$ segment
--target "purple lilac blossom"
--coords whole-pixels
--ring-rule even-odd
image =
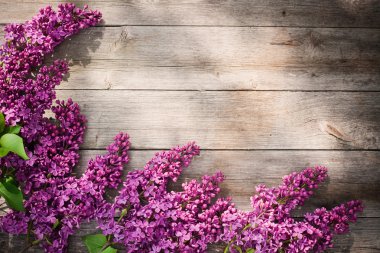
[[[158,153],[147,163],[143,170],[137,170],[129,172],[118,197],[113,204],[107,203],[100,209],[97,215],[99,227],[105,235],[110,235],[113,242],[126,246],[126,252],[204,252],[207,248],[207,244],[216,239],[221,229],[219,222],[221,214],[230,206],[229,199],[220,199],[212,205],[211,200],[220,192],[218,185],[224,178],[220,172],[212,176],[203,176],[201,182],[194,180],[183,184],[183,191],[179,192],[167,191],[167,184],[169,180],[176,181],[183,168],[188,166],[194,156],[199,154],[199,147],[192,143],[181,147],[176,147],[169,151]]]
[[[257,194],[251,198],[252,211],[242,211],[234,209],[230,209],[222,214],[223,231],[216,242],[228,242],[228,252],[234,252],[254,250],[255,253],[268,252],[287,252],[291,253],[300,252],[321,252],[332,246],[332,237],[334,233],[348,233],[348,222],[355,222],[357,213],[362,211],[363,207],[361,201],[351,201],[328,211],[324,208],[318,209],[313,214],[306,214],[304,220],[298,221],[290,217],[290,211],[296,207],[302,205],[312,194],[312,190],[317,188],[319,184],[327,177],[327,169],[323,167],[316,167],[314,168],[308,168],[300,172],[295,172],[283,178],[283,184],[277,187],[269,188],[261,184],[256,188]]]
[[[59,12],[54,12],[50,6],[43,9],[33,19],[22,24],[10,24],[5,27],[5,42],[0,49],[0,110],[5,116],[8,125],[13,125],[19,122],[26,128],[23,131],[24,136],[29,142],[34,141],[40,131],[41,119],[46,109],[49,109],[55,97],[54,87],[60,83],[64,75],[69,70],[66,61],[55,61],[51,66],[43,64],[44,56],[53,52],[54,48],[68,37],[78,32],[82,29],[93,26],[99,22],[101,18],[101,14],[96,11],[91,11],[86,8],[82,9],[77,8],[72,4],[59,5]]]
[[[68,62],[57,60],[51,66],[44,64],[44,56],[53,52],[53,49],[65,39],[85,28],[97,24],[101,18],[100,12],[77,8],[72,4],[59,5],[59,12],[54,12],[50,6],[42,9],[38,15],[24,24],[12,24],[5,27],[5,43],[0,50],[0,110],[5,116],[8,125],[22,125],[21,135],[24,139],[29,157],[29,161],[24,161],[14,154],[0,159],[0,167],[16,168],[15,176],[20,183],[26,199],[24,203],[25,212],[12,211],[0,218],[0,229],[5,232],[16,234],[29,234],[43,246],[46,252],[64,252],[67,246],[67,239],[79,226],[80,222],[93,218],[96,209],[105,201],[103,196],[107,188],[116,188],[121,181],[123,165],[128,162],[129,136],[122,133],[116,136],[114,142],[107,149],[108,153],[91,160],[85,173],[81,178],[74,177],[71,172],[79,159],[79,146],[83,141],[85,126],[85,117],[80,114],[79,106],[70,99],[66,102],[56,100],[56,106],[51,105],[56,96],[54,90],[68,70]],[[55,117],[47,118],[43,115],[47,109],[51,109]]]
[[[168,152],[159,153],[145,166],[144,170],[137,170],[129,173],[121,191],[113,204],[106,203],[99,210],[97,217],[99,227],[112,243],[117,243],[123,245],[127,252],[206,252],[208,244],[217,243],[227,243],[228,252],[292,252],[320,252],[332,246],[332,237],[334,233],[348,233],[348,222],[354,222],[358,212],[362,211],[363,207],[360,201],[352,201],[328,211],[324,208],[318,209],[313,214],[306,214],[304,220],[298,221],[291,217],[291,210],[301,205],[312,195],[313,191],[327,176],[327,169],[323,167],[308,168],[300,172],[295,172],[283,178],[283,184],[277,187],[269,188],[260,184],[256,189],[258,193],[251,198],[252,211],[243,211],[236,209],[230,199],[218,198],[213,205],[211,201],[220,191],[218,185],[224,178],[220,172],[212,176],[203,176],[201,184],[195,180],[183,184],[183,191],[179,192],[166,191],[167,178],[176,180],[181,172],[181,167],[190,163],[191,157],[187,154],[198,154],[198,148],[190,144],[181,148],[176,148]],[[181,156],[190,157],[184,161]]]
[[[19,234],[24,234],[28,232],[26,227],[31,226],[36,240],[40,240],[42,245],[47,252],[64,252],[67,245],[68,236],[74,233],[75,229],[79,229],[79,224],[83,221],[88,221],[93,218],[96,210],[105,203],[104,194],[106,188],[116,188],[121,182],[121,175],[123,168],[123,164],[128,162],[129,137],[125,134],[120,134],[115,137],[115,141],[107,147],[108,154],[101,156],[97,156],[94,160],[90,160],[86,171],[80,179],[73,176],[57,177],[47,177],[43,184],[43,187],[36,189],[32,188],[33,192],[25,202],[25,212],[12,212],[2,217],[0,221],[0,226],[4,232]]]

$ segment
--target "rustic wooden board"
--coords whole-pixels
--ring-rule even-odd
[[[168,67],[191,66],[203,67],[212,66],[242,66],[313,67],[331,67],[337,65],[343,67],[351,67],[353,71],[358,68],[378,68],[380,61],[380,29],[346,29],[263,27],[188,27],[166,26],[162,27],[152,26],[126,26],[122,27],[97,27],[83,31],[74,38],[63,43],[55,53],[56,57],[67,57],[85,65],[94,60],[112,60],[121,64],[119,68],[125,66],[164,66]]]
[[[194,67],[190,66],[164,67],[139,67],[125,65],[117,61],[109,61],[95,60],[84,66],[76,63],[70,67],[70,75],[67,82],[62,83],[58,89],[113,89],[117,90],[126,89],[182,90],[287,90],[310,91],[336,90],[365,91],[380,91],[380,71],[374,68],[361,68],[354,70],[349,67],[332,66],[328,67],[300,67],[242,66],[231,67],[227,66],[216,66]]]
[[[380,241],[378,236],[380,232],[380,218],[360,218],[357,223],[352,225],[350,234],[336,236],[334,241],[335,247],[327,252],[336,252],[345,253],[349,252],[362,253],[372,253],[380,251]],[[98,233],[99,232],[96,228],[96,224],[92,223],[83,224],[80,231],[70,238],[69,248],[68,252],[82,253],[86,253],[88,252],[82,240],[82,237],[88,234]],[[0,234],[0,246],[2,249],[6,248],[8,253],[17,253],[24,248],[25,236],[12,236],[8,237],[4,234]],[[208,252],[223,252],[223,245],[213,245],[209,247]],[[43,251],[35,247],[27,251],[30,253],[41,253]]]
[[[315,1],[311,0],[296,0],[292,1],[282,0],[250,0],[232,1],[198,0],[193,1],[183,0],[122,0],[106,1],[102,0],[88,1],[80,1],[72,0],[80,6],[87,2],[92,8],[101,10],[104,15],[105,25],[169,25],[232,26],[275,26],[338,27],[380,27],[380,2],[376,0],[359,1],[341,0],[332,1],[328,0]],[[10,21],[21,22],[31,17],[42,7],[48,4],[56,6],[58,1],[33,1],[18,0],[14,1],[0,1],[0,9],[5,10],[0,17],[0,23],[5,23]]]
[[[380,29],[338,29],[267,27],[254,28],[246,27],[181,27],[129,26],[127,27],[96,27],[85,30],[73,38],[66,41],[59,47],[55,54],[58,57],[66,57],[85,65],[94,60],[113,60],[120,64],[117,69],[127,66],[144,66],[167,67],[196,66],[200,67],[215,66],[274,66],[283,67],[287,66],[300,67],[327,66],[335,64],[345,67],[366,68],[379,68],[373,65],[380,62]]]
[[[221,1],[207,0],[151,0],[93,0],[89,5],[104,12],[104,22],[97,27],[86,30],[58,47],[54,58],[65,57],[72,62],[70,74],[58,93],[59,98],[73,97],[81,106],[89,121],[82,157],[76,172],[80,175],[84,170],[86,161],[104,148],[118,131],[127,131],[131,136],[134,149],[131,153],[132,160],[125,171],[142,166],[157,149],[163,149],[192,140],[197,140],[204,150],[189,169],[185,170],[178,184],[171,185],[171,189],[178,190],[180,183],[220,169],[226,176],[221,196],[231,195],[240,208],[249,210],[248,198],[253,194],[255,185],[262,183],[272,186],[279,184],[282,176],[306,166],[321,164],[330,167],[330,178],[302,208],[293,214],[298,216],[319,206],[332,207],[341,202],[356,198],[365,200],[366,209],[350,234],[338,237],[333,252],[380,252],[380,200],[378,196],[380,181],[380,92],[380,76],[380,1],[320,0],[268,1],[258,0]],[[0,24],[25,21],[34,15],[38,9],[50,3],[55,7],[59,1],[0,1]],[[18,252],[23,246],[22,237],[0,234],[0,252]],[[71,239],[69,252],[87,252],[79,237],[95,230],[95,224],[88,224]],[[212,246],[209,252],[223,252],[222,247]],[[73,1],[82,6],[86,1]]]
[[[203,150],[200,157],[195,159],[190,167],[183,172],[178,184],[192,178],[198,178],[205,173],[210,174],[219,169],[223,171],[226,176],[226,180],[222,187],[228,191],[222,191],[222,195],[232,195],[236,201],[238,206],[249,211],[249,197],[253,191],[253,186],[259,183],[264,183],[272,187],[280,183],[281,176],[304,167],[319,163],[329,167],[329,179],[306,204],[301,211],[296,211],[294,215],[298,216],[303,212],[312,210],[319,206],[325,206],[330,208],[338,203],[354,198],[360,198],[364,200],[366,208],[361,217],[378,217],[380,208],[378,195],[379,177],[379,169],[380,159],[379,152],[365,151],[240,151],[213,151]],[[378,252],[380,248],[378,237],[380,225],[380,218],[360,218],[357,224],[352,225],[351,234],[337,237],[333,252]],[[69,252],[87,252],[81,240],[81,236],[96,232],[95,224],[83,224],[81,231],[71,238],[70,248]],[[134,150],[130,152],[131,161],[126,167],[126,171],[141,167],[157,150]],[[24,246],[24,237],[12,236],[8,238],[6,234],[0,234],[0,248],[7,248],[8,252],[18,252]],[[99,150],[82,150],[80,162],[76,170],[78,176],[85,170],[87,161],[96,155],[105,153]],[[209,252],[223,252],[221,247],[211,246]],[[42,252],[36,248],[27,252]],[[179,188],[172,185],[172,189],[176,190]]]
[[[350,68],[326,68],[312,67],[308,68],[298,67],[233,67],[191,67],[141,67],[125,66],[115,61],[93,61],[86,66],[80,65],[74,65],[70,67],[70,75],[67,82],[65,82],[57,89],[113,89],[118,90],[129,89],[180,90],[297,90],[301,91],[334,90],[380,91],[380,70],[365,68],[355,71]]]
[[[55,54],[57,58],[65,57],[74,61],[69,85],[63,87],[73,89],[147,89],[208,90],[232,90],[236,89],[253,90],[380,90],[380,30],[360,29],[339,29],[270,28],[190,27],[109,27],[89,29],[60,46]]]
[[[148,89],[181,90],[369,90],[376,91],[380,90],[380,29],[311,29],[299,28],[197,27],[133,27],[113,27],[89,29],[60,46],[55,54],[55,58],[66,57],[73,62],[68,85],[63,85],[62,89]]]
[[[177,91],[79,90],[75,92],[62,90],[58,92],[58,98],[65,98],[72,97],[74,101],[78,102],[89,121],[84,147],[88,149],[105,147],[113,136],[120,131],[128,131],[133,138],[134,148],[153,149],[167,148],[178,143],[184,143],[190,140],[197,140],[203,148],[208,149],[379,149],[380,137],[379,117],[380,113],[379,92],[294,92],[240,91]]]
[[[300,216],[307,211],[311,211],[318,207],[323,206],[330,208],[340,203],[353,199],[362,199],[367,207],[360,217],[380,217],[380,201],[378,194],[380,183],[380,157],[378,151],[288,151],[282,150],[272,151],[268,150],[252,151],[223,151],[203,150],[200,157],[196,158],[189,168],[185,169],[178,182],[172,185],[172,189],[181,191],[181,184],[193,178],[198,179],[205,174],[211,175],[217,171],[222,171],[226,178],[222,186],[221,196],[232,196],[238,207],[250,211],[250,198],[255,191],[255,186],[259,184],[265,184],[269,186],[276,186],[280,184],[282,177],[294,171],[298,171],[308,166],[323,165],[329,168],[329,178],[306,204],[302,209],[295,212],[295,216]],[[134,169],[141,169],[145,164],[157,151],[153,150],[132,150],[130,154],[131,162],[126,166],[125,173]],[[82,150],[80,162],[75,170],[79,177],[85,170],[87,162],[98,154],[102,154],[106,151],[98,150]]]

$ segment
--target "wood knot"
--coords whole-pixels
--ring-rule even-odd
[[[128,30],[125,28],[124,28],[121,33],[119,39],[120,42],[124,42],[128,41]]]
[[[128,29],[124,27],[120,33],[120,34],[117,40],[114,41],[111,45],[110,50],[111,52],[117,50],[117,49],[122,48],[126,46],[128,42],[132,40],[131,36],[128,31]]]
[[[333,136],[338,139],[347,142],[351,142],[352,140],[352,138],[347,135],[341,130],[335,126],[326,121],[323,121],[319,123],[319,126],[321,131]]]
[[[306,38],[308,44],[313,48],[318,48],[322,49],[323,39],[321,34],[314,31],[310,31]]]

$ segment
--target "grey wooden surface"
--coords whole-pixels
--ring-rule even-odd
[[[362,199],[367,207],[349,234],[337,237],[333,252],[380,252],[380,111],[380,1],[376,0],[301,0],[288,1],[258,0],[175,0],[153,0],[115,1],[96,0],[91,2],[73,1],[80,5],[86,3],[104,13],[104,21],[96,27],[86,30],[59,46],[52,58],[66,57],[71,63],[71,70],[66,82],[59,87],[58,98],[72,98],[79,103],[89,122],[80,163],[76,169],[78,175],[84,171],[89,158],[101,153],[117,132],[126,130],[132,137],[131,161],[124,171],[140,168],[157,151],[195,139],[203,148],[202,153],[171,188],[178,189],[181,182],[220,170],[227,176],[221,195],[231,195],[240,208],[249,210],[249,198],[254,192],[255,185],[262,183],[274,186],[280,183],[281,177],[292,171],[317,164],[328,165],[330,178],[302,208],[293,213],[297,217],[319,206],[331,207],[349,199]],[[30,18],[42,7],[48,4],[57,5],[58,1],[0,1],[0,26],[12,22],[21,22]],[[19,252],[23,247],[23,237],[0,234],[0,252]],[[94,223],[85,224],[71,240],[69,252],[86,252],[80,237],[96,230]],[[212,246],[209,252],[223,252],[220,246]],[[37,248],[29,252],[41,252]]]

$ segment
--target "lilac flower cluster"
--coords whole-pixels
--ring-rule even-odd
[[[256,188],[257,194],[250,198],[253,210],[249,212],[237,210],[231,200],[219,198],[213,205],[211,201],[219,191],[218,184],[223,181],[223,176],[220,172],[212,176],[203,176],[201,184],[194,180],[184,184],[182,192],[170,192],[166,190],[167,179],[176,180],[180,172],[180,168],[189,164],[189,159],[194,154],[198,154],[198,148],[192,143],[181,148],[176,148],[168,152],[159,153],[145,166],[144,170],[137,170],[129,173],[123,188],[113,204],[106,203],[99,211],[96,217],[103,234],[108,236],[108,245],[119,244],[125,246],[127,252],[205,252],[209,244],[216,243],[227,243],[225,252],[320,252],[332,246],[332,237],[334,233],[348,233],[348,222],[356,221],[356,214],[364,209],[360,201],[352,201],[328,211],[324,208],[318,209],[312,214],[306,214],[304,221],[297,221],[290,216],[290,212],[296,207],[301,205],[312,195],[312,191],[327,177],[327,170],[323,167],[309,168],[297,173],[295,172],[283,178],[283,184],[278,187],[270,188],[261,185]]]
[[[110,235],[114,243],[120,243],[126,246],[129,252],[182,252],[205,251],[208,243],[215,239],[218,231],[212,228],[212,222],[219,220],[218,213],[220,207],[227,206],[228,202],[220,200],[215,205],[211,205],[211,201],[220,191],[218,184],[224,180],[222,173],[217,173],[212,176],[203,176],[201,183],[194,180],[184,184],[182,192],[167,192],[167,185],[169,180],[176,181],[183,168],[189,165],[193,157],[199,154],[199,147],[190,142],[187,146],[173,148],[167,152],[157,153],[155,157],[148,162],[143,170],[137,170],[129,172],[118,197],[113,204],[106,203],[97,214],[99,225],[105,235]]]
[[[79,146],[83,141],[85,118],[79,111],[79,106],[70,99],[66,102],[58,101],[52,106],[55,95],[54,87],[59,84],[68,70],[67,62],[59,60],[50,65],[44,64],[44,56],[53,52],[53,49],[65,39],[82,29],[97,24],[101,18],[100,12],[77,8],[72,4],[59,5],[59,12],[54,12],[51,7],[47,7],[31,20],[23,24],[8,25],[5,29],[6,43],[0,48],[0,110],[5,116],[7,124],[11,126],[17,124],[22,126],[20,135],[24,138],[29,159],[26,161],[13,154],[0,159],[0,168],[16,168],[15,177],[21,185],[26,199],[24,202],[25,212],[11,211],[0,218],[0,229],[5,232],[16,234],[28,234],[34,241],[30,243],[42,245],[47,252],[64,252],[67,245],[68,236],[74,233],[82,220],[88,220],[93,217],[97,208],[104,204],[104,195],[106,188],[116,188],[121,181],[123,165],[128,161],[129,137],[125,134],[119,134],[107,149],[108,153],[89,162],[87,170],[81,178],[73,177],[72,171],[79,158]],[[55,118],[47,118],[43,115],[48,108],[55,114]]]
[[[23,125],[22,133],[29,143],[37,139],[42,128],[42,118],[46,109],[49,109],[55,96],[54,87],[60,83],[64,75],[69,70],[66,61],[57,60],[50,66],[42,64],[46,54],[52,53],[54,48],[68,37],[76,33],[82,29],[97,24],[101,18],[101,14],[96,11],[89,11],[86,6],[84,9],[77,8],[72,4],[59,5],[59,12],[54,12],[50,6],[40,10],[40,13],[31,20],[23,24],[10,24],[5,27],[5,39],[6,41],[0,49],[0,111],[4,114],[9,125],[13,125],[19,122]]]
[[[115,137],[115,141],[107,148],[108,152],[106,155],[96,157],[95,160],[90,160],[87,170],[81,178],[77,178],[73,176],[58,177],[50,176],[41,184],[41,189],[33,189],[33,192],[25,202],[25,212],[12,212],[2,218],[0,223],[2,230],[9,233],[18,234],[30,233],[27,227],[30,226],[35,237],[48,252],[63,252],[67,245],[68,236],[74,233],[75,229],[79,228],[81,221],[88,220],[94,217],[95,212],[99,206],[103,206],[105,201],[103,196],[106,188],[114,188],[119,184],[123,166],[128,160],[127,151],[129,147],[128,135],[124,134],[120,134]]]
[[[347,203],[328,211],[324,208],[318,209],[312,214],[306,214],[304,221],[297,221],[290,216],[290,211],[301,204],[312,195],[312,190],[317,188],[319,183],[323,181],[327,176],[327,169],[323,167],[317,167],[315,168],[308,168],[298,173],[295,172],[283,178],[283,184],[278,187],[270,188],[261,185],[256,188],[257,194],[251,198],[251,205],[253,210],[249,212],[239,211],[235,209],[231,209],[223,213],[222,217],[223,231],[220,236],[218,242],[229,242],[226,248],[227,252],[300,252],[320,252],[332,246],[332,237],[333,233],[343,233],[348,232],[348,222],[354,222],[358,212],[362,211],[363,207],[360,201],[351,201]]]

